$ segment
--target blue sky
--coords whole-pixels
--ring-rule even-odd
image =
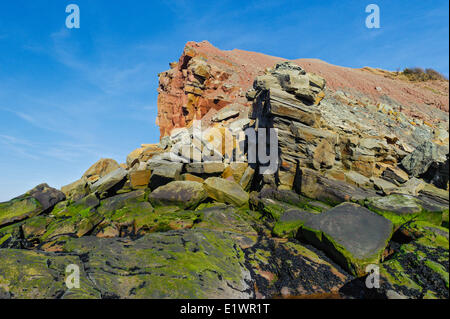
[[[0,5],[0,201],[8,200],[42,182],[58,187],[77,180],[90,165],[102,157],[110,157],[124,163],[127,154],[141,144],[158,142],[160,132],[155,124],[157,109],[157,74],[168,69],[168,63],[178,59],[186,42],[207,40],[221,49],[240,49],[260,52],[289,59],[304,58],[318,58],[334,64],[351,67],[370,66],[393,70],[409,66],[431,67],[449,76],[449,34],[449,4],[447,0],[419,1],[360,1],[247,0],[219,1],[173,1],[33,0],[2,1]],[[381,28],[376,30],[365,28],[365,7],[372,2],[378,4],[381,10]],[[81,10],[81,28],[68,30],[65,26],[66,5],[76,3]]]

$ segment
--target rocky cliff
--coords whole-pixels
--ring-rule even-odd
[[[187,43],[179,61],[170,64],[171,69],[159,75],[159,90],[157,123],[160,127],[162,137],[169,135],[173,128],[189,126],[193,119],[202,119],[208,112],[212,113],[232,103],[237,103],[249,106],[245,93],[251,88],[257,75],[263,74],[266,69],[286,60],[258,53],[239,50],[223,51],[216,48],[206,41],[198,43],[194,42]],[[409,82],[395,79],[391,72],[370,68],[354,69],[331,65],[323,61],[312,59],[299,59],[291,61],[307,70],[324,78],[327,82],[327,89],[352,101],[343,102],[363,106],[370,104],[375,105],[393,106],[404,114],[409,115],[418,120],[418,124],[425,122],[432,125],[436,124],[441,125],[447,122],[449,102],[448,97],[448,81],[430,81],[425,83]],[[389,113],[389,107],[384,110]]]
[[[156,145],[144,144],[127,156],[126,163],[120,164],[110,159],[102,159],[87,170],[79,180],[58,190],[43,184],[0,206],[0,298],[391,298],[448,298],[449,281],[448,180],[448,81],[435,81],[420,83],[404,81],[391,72],[367,68],[358,70],[339,67],[315,60],[292,61],[239,50],[222,51],[203,41],[202,43],[188,43],[179,61],[159,75],[158,122],[161,129],[161,141]],[[69,289],[64,282],[67,265],[79,265],[81,287]],[[364,277],[379,273],[380,285],[368,285]]]

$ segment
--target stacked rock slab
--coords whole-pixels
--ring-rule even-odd
[[[429,134],[423,130],[405,124],[400,120],[393,121],[386,117],[383,112],[373,112],[368,109],[357,109],[351,105],[338,100],[335,94],[327,90],[325,79],[304,70],[299,66],[291,62],[282,62],[267,70],[265,74],[257,77],[254,83],[254,89],[247,94],[254,99],[250,118],[256,121],[255,128],[259,131],[273,127],[277,132],[278,140],[276,145],[267,145],[267,153],[277,147],[279,154],[279,164],[277,174],[263,177],[263,184],[269,184],[284,189],[295,189],[299,187],[302,174],[311,175],[307,170],[315,171],[327,179],[338,180],[359,188],[373,189],[384,195],[397,192],[407,194],[412,193],[407,180],[415,176],[442,188],[447,188],[448,178],[444,175],[448,170],[448,146],[425,140],[420,133]],[[305,195],[313,185],[303,184]],[[416,151],[406,145],[418,145]]]
[[[335,148],[338,141],[338,135],[331,131],[321,128],[321,115],[317,107],[325,95],[324,90],[326,84],[324,79],[307,72],[297,65],[289,62],[283,62],[268,70],[265,75],[257,77],[254,83],[256,93],[251,117],[256,120],[256,129],[260,131],[269,128],[276,129],[278,137],[278,145],[268,145],[269,148],[279,147],[280,166],[275,179],[278,185],[289,189],[293,188],[298,167],[313,167],[317,169],[333,167],[335,155]]]

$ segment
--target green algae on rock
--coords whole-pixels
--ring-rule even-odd
[[[93,237],[85,237],[69,241],[65,246],[65,251],[70,253],[79,255],[88,254],[86,266],[89,271],[89,278],[96,283],[96,287],[102,294],[122,298],[179,298],[183,299],[198,298],[249,298],[253,296],[252,289],[250,285],[250,274],[244,266],[244,254],[227,235],[215,231],[203,229],[183,230],[149,234],[134,241],[123,239],[101,239]]]
[[[380,271],[382,281],[394,288],[397,291],[410,298],[448,298],[449,280],[449,266],[448,262],[449,256],[449,234],[448,229],[431,224],[431,223],[419,221],[420,222],[409,222],[402,226],[399,231],[404,237],[409,238],[409,242],[401,244],[392,257],[381,264]]]
[[[397,228],[408,221],[417,220],[427,221],[439,226],[442,224],[443,216],[443,209],[439,206],[427,205],[415,197],[408,195],[393,194],[385,197],[374,197],[366,199],[365,204],[366,207],[380,215],[392,221],[395,227]]]
[[[298,234],[299,238],[305,240],[313,245],[329,254],[334,260],[348,271],[356,276],[362,276],[366,274],[365,269],[368,264],[378,264],[382,258],[383,253],[393,233],[393,226],[390,221],[372,212],[365,208],[353,203],[344,203],[328,211],[314,216],[308,220],[301,226]]]

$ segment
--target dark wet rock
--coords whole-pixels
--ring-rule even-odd
[[[448,153],[444,162],[434,162],[430,165],[428,169],[421,177],[426,181],[442,189],[448,189],[449,181],[449,155]]]
[[[25,221],[23,221],[4,227],[0,228],[0,248],[4,248],[19,249],[24,248],[24,244],[23,233],[21,227],[21,225],[23,225]]]
[[[306,221],[299,231],[299,238],[308,242],[328,253],[333,259],[343,267],[354,275],[361,276],[365,274],[365,267],[370,264],[378,264],[382,257],[383,252],[392,236],[393,226],[390,221],[356,204],[348,203],[344,203],[324,213],[319,214]]]
[[[257,298],[272,298],[276,297],[293,298],[329,296],[333,298],[342,298],[338,291],[348,282],[354,278],[331,261],[319,251],[311,247],[301,244],[295,240],[286,241],[266,238],[262,238],[258,243],[250,248],[244,250],[246,255],[246,263],[251,271],[255,282]]]
[[[419,299],[438,298],[448,298],[449,294],[449,266],[448,262],[449,254],[448,229],[433,225],[426,222],[412,222],[404,225],[399,230],[409,241],[401,243],[392,256],[386,261],[382,263],[380,271],[382,289],[393,289],[397,292],[409,298]]]

